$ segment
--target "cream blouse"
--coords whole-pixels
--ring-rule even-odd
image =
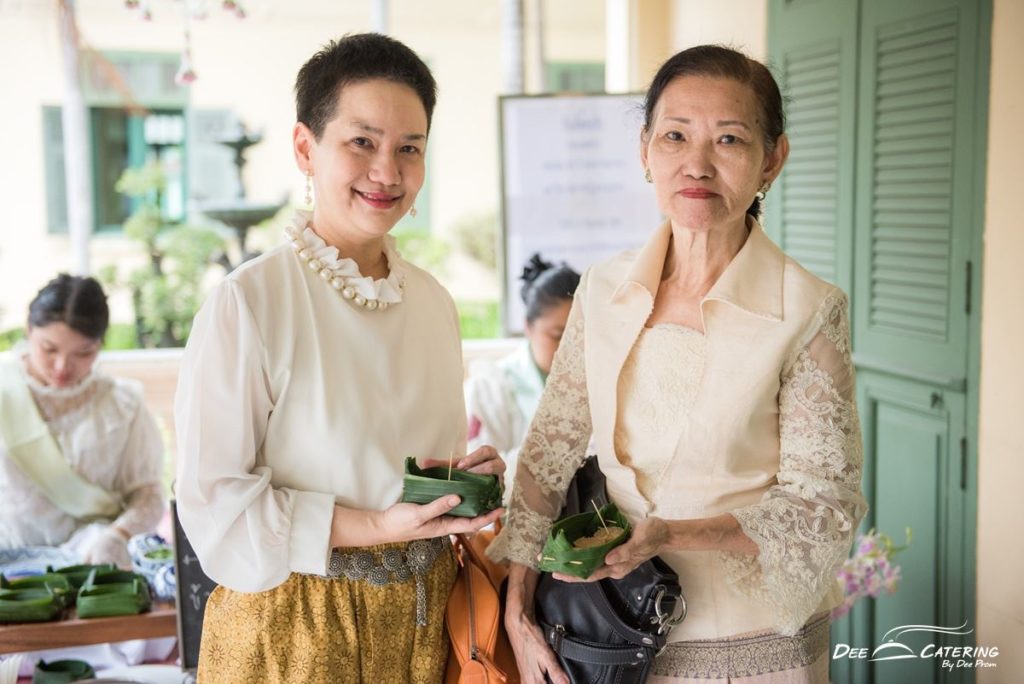
[[[233,271],[209,296],[195,320],[182,363],[175,403],[179,458],[176,488],[180,519],[207,576],[236,591],[263,591],[281,584],[291,572],[326,575],[334,503],[361,509],[382,510],[399,500],[405,457],[442,458],[465,453],[466,422],[462,390],[462,364],[457,315],[449,293],[428,273],[402,260],[388,237],[386,251],[391,276],[368,286],[401,292],[401,301],[384,310],[369,311],[346,301],[287,246],[281,246]],[[317,258],[331,268],[356,268],[307,229],[305,242],[314,246]]]
[[[27,373],[22,349],[13,353],[20,357],[24,379],[42,417],[72,469],[85,479],[99,486],[124,502],[124,510],[114,522],[132,535],[154,530],[164,512],[165,504],[161,482],[164,446],[155,422],[143,403],[141,386],[134,381],[112,377],[95,368],[85,379],[73,387],[57,388],[42,385]],[[50,501],[8,456],[0,438],[0,550],[37,545],[56,546],[64,543],[87,524],[66,513]]]
[[[671,237],[670,225],[660,226],[642,250],[626,253],[590,269],[582,279],[536,415],[522,448],[507,523],[487,553],[532,567],[591,437],[612,499],[634,523],[649,514],[676,521],[731,513],[760,550],[757,555],[723,552],[671,552],[663,555],[679,574],[690,608],[687,618],[670,636],[671,641],[715,638],[768,629],[793,635],[812,614],[835,605],[840,597],[835,572],[846,556],[866,507],[861,491],[862,446],[856,409],[845,295],[792,262],[754,222],[744,245],[702,301],[703,345],[665,342],[647,350],[652,333],[644,328],[653,306]],[[665,395],[660,378],[669,385],[687,385],[656,426],[639,414]],[[658,368],[643,368],[645,356],[651,356]]]
[[[620,411],[614,437],[615,448],[623,463],[635,470],[639,492],[649,501],[654,501],[666,470],[670,465],[684,423],[692,409],[704,364],[705,338],[700,332],[677,325],[660,324],[642,330],[623,367],[618,387]]]

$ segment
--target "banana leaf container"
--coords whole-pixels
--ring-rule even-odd
[[[147,611],[152,603],[147,580],[135,573],[120,571],[104,574],[94,569],[78,592],[77,603],[77,613],[80,618],[104,617],[137,614]]]
[[[482,515],[501,506],[502,498],[500,482],[498,476],[476,474],[441,466],[422,469],[416,463],[415,458],[409,457],[406,461],[401,502],[407,503],[426,504],[446,495],[455,494],[461,497],[461,502],[448,515],[473,518]]]
[[[41,622],[52,620],[58,617],[63,609],[62,601],[49,586],[43,586],[21,589],[0,589],[0,623]]]
[[[33,673],[32,684],[63,684],[87,679],[91,681],[97,675],[90,664],[81,660],[67,659],[47,662],[40,660],[37,664]]]
[[[112,573],[118,571],[118,567],[111,563],[105,564],[85,564],[68,566],[56,569],[49,565],[46,572],[66,576],[73,589],[76,593],[84,583],[94,569],[100,574]]]
[[[545,572],[558,573],[585,579],[604,563],[605,556],[613,549],[626,541],[631,531],[631,525],[612,502],[600,508],[600,518],[596,511],[581,513],[564,518],[553,524],[540,557],[539,569]],[[602,544],[585,548],[577,548],[572,545],[579,539],[591,536],[603,527],[601,517],[608,526],[619,527],[622,531],[617,535]]]
[[[39,588],[50,588],[63,607],[73,605],[75,598],[75,589],[71,584],[67,577],[53,572],[40,575],[28,576],[10,580],[0,573],[0,589],[17,590]]]

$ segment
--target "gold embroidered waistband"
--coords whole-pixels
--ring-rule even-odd
[[[740,677],[784,671],[808,666],[828,651],[830,618],[828,612],[812,619],[795,635],[786,637],[774,632],[767,632],[716,639],[670,643],[664,652],[654,662],[652,674],[663,676],[710,679]]]

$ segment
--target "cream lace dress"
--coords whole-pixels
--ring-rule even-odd
[[[724,434],[748,446],[740,409],[725,409],[723,415],[695,417],[701,404],[734,379],[735,370],[708,376],[709,343],[699,332],[665,324],[641,330],[618,376],[618,410],[614,433],[614,455],[599,454],[623,464],[629,476],[608,476],[609,495],[634,522],[650,514],[669,519],[697,518],[727,509],[759,548],[757,555],[722,552],[670,552],[662,555],[679,573],[691,609],[687,620],[671,634],[669,648],[657,661],[651,681],[666,682],[715,680],[746,681],[761,673],[775,673],[773,681],[827,681],[828,608],[837,601],[836,569],[848,553],[853,533],[866,508],[860,492],[862,449],[856,408],[845,296],[833,287],[807,322],[805,332],[777,368],[777,394],[766,394],[764,410],[777,421],[777,443],[766,450],[778,452],[777,470],[760,472],[763,464],[747,467],[725,452],[697,453],[687,445],[709,433]],[[492,558],[518,562],[532,567],[574,472],[582,461],[593,426],[587,372],[608,373],[603,363],[590,366],[591,350],[584,350],[586,295],[579,292],[532,427],[522,447],[507,525],[487,552]],[[749,488],[745,505],[727,506],[714,492],[736,486]],[[600,344],[607,344],[604,330],[586,329]],[[596,306],[604,306],[604,296],[594,295]]]
[[[95,370],[75,387],[53,388],[40,384],[24,370],[23,349],[15,352],[21,358],[23,375],[40,414],[54,436],[62,453],[77,473],[123,501],[123,511],[113,523],[133,535],[154,530],[166,507],[161,482],[164,445],[154,421],[143,404],[141,388],[132,381],[117,379]],[[95,535],[110,522],[86,524],[67,514],[49,500],[8,456],[0,439],[0,550],[31,546],[63,546],[79,557],[87,552]],[[122,556],[95,560],[131,565],[126,552]]]

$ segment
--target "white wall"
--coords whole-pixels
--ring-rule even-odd
[[[981,684],[1020,681],[1024,672],[1024,605],[1024,548],[1019,521],[1022,483],[1024,479],[1024,433],[1021,429],[1021,388],[1024,377],[1024,356],[1021,352],[1021,341],[1024,337],[1024,268],[1024,236],[1020,216],[1020,165],[1024,152],[1020,131],[1024,115],[1024,95],[1019,84],[1024,63],[1024,4],[1016,0],[994,0],[992,38],[984,242],[978,468],[977,604],[977,644],[1000,646],[997,670],[979,669],[976,679]]]
[[[264,141],[248,151],[245,181],[251,200],[276,200],[288,191],[297,202],[302,196],[302,178],[293,165],[290,138],[294,115],[292,86],[297,69],[324,41],[370,28],[370,1],[304,0],[248,0],[249,17],[242,21],[221,11],[219,2],[209,2],[209,18],[193,24],[193,54],[199,78],[191,88],[189,104],[199,108],[233,108],[250,127],[264,130]],[[429,63],[441,88],[430,143],[431,216],[434,230],[443,235],[463,216],[497,210],[499,193],[497,115],[497,97],[501,87],[500,0],[390,0],[390,33],[411,46]],[[0,1],[0,74],[4,105],[0,110],[0,208],[0,331],[21,324],[28,300],[47,279],[71,265],[67,237],[46,235],[44,162],[42,151],[42,106],[61,102],[62,79],[56,2]],[[100,50],[129,50],[178,53],[183,42],[179,2],[153,1],[154,22],[143,23],[118,0],[78,1],[80,33],[88,44]],[[604,61],[603,2],[548,2],[544,17],[549,61]],[[91,245],[94,269],[111,262],[130,260],[138,249],[116,236],[97,236]],[[499,292],[497,282],[477,285],[473,291]]]
[[[704,0],[674,0],[672,22],[672,45],[678,50],[701,44],[713,43],[724,44],[742,51],[752,58],[763,60],[767,54],[767,0],[715,0],[711,3]]]

